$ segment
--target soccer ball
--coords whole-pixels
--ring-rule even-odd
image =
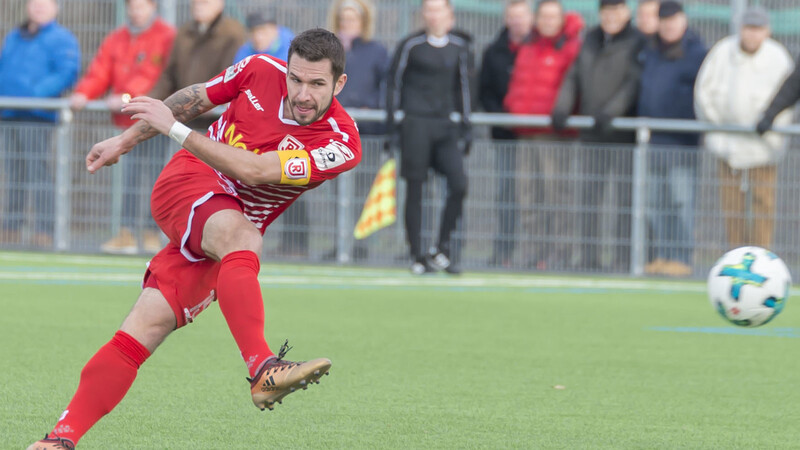
[[[717,312],[726,320],[736,325],[746,327],[755,327],[768,323],[784,309],[791,285],[791,275],[786,265],[775,253],[759,247],[749,246],[731,250],[719,259],[709,273],[707,285],[710,302]]]

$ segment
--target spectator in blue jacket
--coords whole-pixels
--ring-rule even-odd
[[[695,192],[699,135],[690,133],[654,132],[651,137],[651,149],[649,162],[648,219],[653,232],[655,259],[646,266],[646,273],[676,276],[685,276],[691,273],[692,251],[694,244],[694,222]],[[688,22],[680,2],[666,0],[661,3],[659,10],[659,29],[653,46],[643,52],[643,72],[641,78],[638,108],[639,116],[645,117],[679,119],[694,119],[694,83],[707,50],[701,39],[688,28]]]
[[[6,209],[3,215],[3,230],[0,237],[8,243],[21,243],[21,231],[25,216],[27,198],[31,201],[35,215],[31,233],[26,236],[34,246],[51,247],[54,221],[54,191],[51,161],[51,136],[57,116],[56,112],[40,110],[1,110],[0,118],[4,122],[27,122],[24,126],[0,124],[5,162],[6,179],[5,202]],[[80,52],[77,40],[71,32],[57,23],[58,5],[56,0],[28,0],[26,6],[26,21],[6,36],[0,56],[0,96],[51,98],[60,96],[76,82],[80,63]]]
[[[294,33],[288,28],[284,26],[279,26],[275,18],[263,12],[259,11],[248,15],[246,19],[246,24],[251,34],[251,39],[244,43],[235,55],[234,63],[238,62],[250,55],[259,54],[267,54],[282,60],[286,61],[288,57],[288,52],[291,41],[294,37]]]

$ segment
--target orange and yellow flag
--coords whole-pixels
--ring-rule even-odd
[[[396,221],[396,164],[395,159],[389,159],[380,169],[373,183],[354,231],[354,238],[363,239],[375,232],[392,224]]]

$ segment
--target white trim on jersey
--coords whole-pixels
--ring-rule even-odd
[[[207,82],[205,85],[206,88],[212,87],[222,82],[224,77],[222,76],[220,76],[216,78]]]
[[[263,55],[259,55],[258,58],[263,60],[271,64],[280,70],[284,73],[287,73],[287,68],[280,64],[274,60],[268,57]]]
[[[341,131],[338,125],[338,124],[333,117],[329,117],[328,121],[332,128],[334,132],[338,133],[342,135],[343,142],[347,142],[349,141],[349,137],[348,133]]]
[[[284,101],[287,97],[283,97],[279,103],[279,107],[278,116],[282,123],[289,125],[297,126],[301,126],[300,125],[299,123],[295,121],[290,119],[286,119],[283,117],[284,105]]]

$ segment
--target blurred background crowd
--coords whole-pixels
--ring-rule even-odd
[[[66,98],[76,117],[58,134],[66,119],[50,109],[0,107],[3,194],[0,243],[4,248],[53,249],[58,222],[57,153],[60,140],[69,140],[68,200],[72,211],[68,250],[131,254],[157,252],[161,237],[149,216],[148,193],[172,147],[167,139],[153,139],[126,157],[120,167],[93,186],[77,169],[90,143],[132,123],[118,112],[125,98],[144,94],[162,99],[183,86],[209,80],[232,64],[259,52],[286,60],[293,33],[318,25],[338,34],[347,52],[348,84],[338,98],[345,107],[387,112],[386,119],[358,121],[364,140],[364,163],[343,186],[338,182],[293,204],[276,229],[267,257],[300,260],[373,261],[386,264],[409,264],[416,275],[442,269],[457,275],[462,267],[631,273],[673,276],[698,275],[721,249],[753,244],[778,250],[789,263],[800,257],[796,169],[790,139],[771,128],[792,123],[792,108],[800,96],[800,76],[790,52],[799,50],[800,29],[790,28],[800,9],[788,2],[639,0],[376,1],[368,0],[301,1],[163,0],[7,0],[0,9],[0,97]],[[401,224],[364,241],[344,239],[381,163],[390,156],[399,156]],[[653,131],[644,137],[614,124],[621,117],[699,120],[708,124],[748,126],[750,133]],[[477,112],[549,117],[542,126],[477,126],[469,119]],[[188,125],[203,132],[216,117],[209,114]],[[93,100],[102,100],[111,114],[84,110]],[[591,127],[574,127],[568,117],[591,116]],[[636,219],[645,226],[636,262]],[[637,165],[636,150],[644,148],[646,157]]]

